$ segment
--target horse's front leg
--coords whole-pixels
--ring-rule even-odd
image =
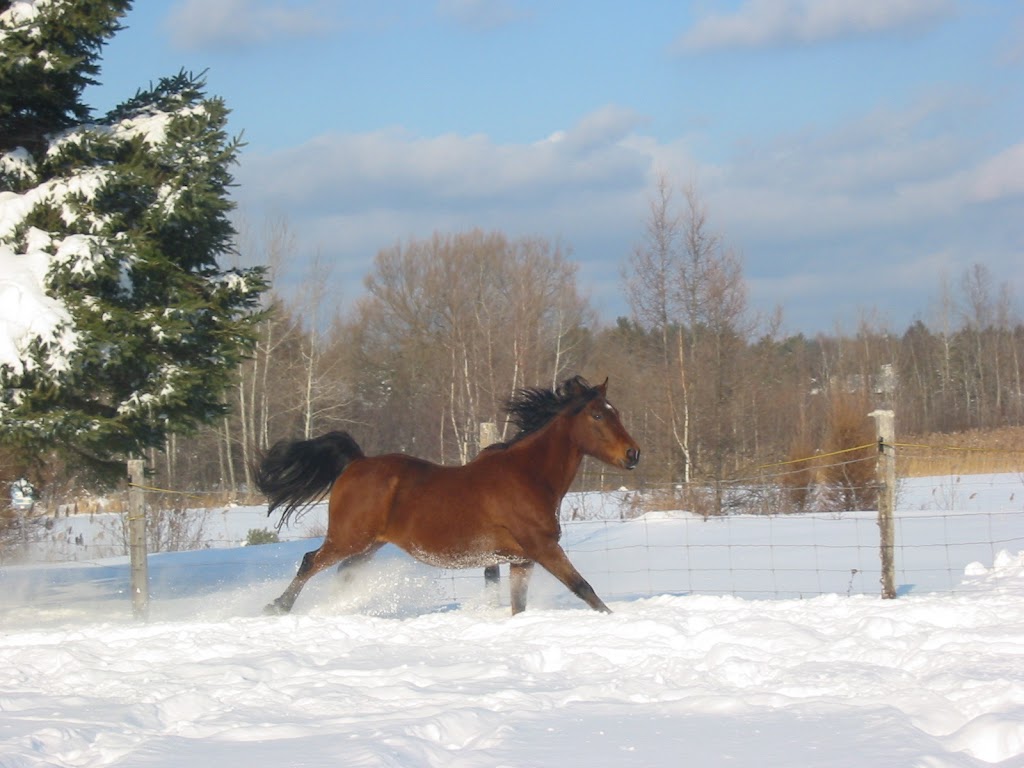
[[[561,546],[555,540],[538,546],[536,550],[526,553],[560,581],[571,591],[595,610],[607,613],[612,612],[599,597],[591,586],[582,576],[569,560]]]
[[[522,612],[526,607],[528,586],[534,563],[530,562],[514,563],[510,563],[510,587],[511,607],[513,615]]]

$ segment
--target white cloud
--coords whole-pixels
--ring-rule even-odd
[[[293,148],[267,153],[244,151],[236,177],[240,185],[235,195],[247,219],[285,214],[299,236],[299,250],[306,254],[319,250],[329,256],[338,273],[348,284],[365,274],[378,250],[412,238],[424,238],[436,231],[455,232],[472,228],[497,229],[513,237],[538,236],[569,245],[591,279],[586,284],[599,297],[617,294],[618,269],[645,214],[654,161],[631,130],[642,118],[622,108],[605,107],[579,120],[556,138],[524,143],[501,143],[483,135],[413,136],[399,128],[358,134],[324,134]]]
[[[958,177],[973,161],[970,146],[940,128],[943,115],[957,108],[957,104],[929,100],[898,110],[879,109],[838,125],[752,142],[737,151],[716,175],[709,175],[708,192],[716,196],[711,209],[721,209],[728,230],[755,241],[806,242],[839,236],[863,238],[864,233],[915,227],[953,213],[966,202]]]
[[[472,28],[485,30],[492,29],[529,18],[531,13],[514,0],[438,0],[437,8],[440,15]]]
[[[610,316],[627,311],[618,286],[618,271],[641,236],[655,177],[664,171],[675,184],[695,182],[710,211],[712,228],[746,256],[754,303],[765,309],[782,300],[800,327],[827,327],[838,311],[851,312],[869,296],[892,303],[897,325],[907,320],[900,312],[921,311],[933,285],[928,267],[939,252],[947,254],[953,273],[982,255],[997,275],[1018,274],[1019,252],[1006,249],[1024,230],[1008,218],[997,202],[1024,189],[1024,144],[981,158],[977,147],[950,134],[948,116],[963,104],[932,99],[897,110],[877,110],[842,124],[754,142],[715,164],[697,162],[691,148],[704,141],[699,135],[664,142],[644,132],[643,117],[617,106],[604,107],[544,139],[526,143],[500,143],[485,135],[416,136],[399,129],[319,136],[299,146],[270,153],[244,152],[238,175],[238,199],[247,216],[285,213],[300,234],[301,250],[328,254],[348,281],[362,276],[379,249],[438,231],[454,232],[476,227],[564,241],[573,248],[584,287],[603,299]],[[884,272],[891,277],[891,297],[873,293],[867,276]],[[898,264],[917,265],[900,272]]]
[[[702,17],[680,38],[678,46],[681,51],[694,52],[724,48],[762,47],[790,43],[813,43],[851,36],[859,36],[897,30],[913,29],[950,15],[953,11],[952,0],[747,0],[733,13],[709,14]]]
[[[945,131],[944,110],[909,109],[903,112],[874,112],[847,126],[773,139],[747,148],[710,175],[705,167],[700,172],[712,182],[703,186],[716,227],[747,256],[752,296],[762,308],[777,302],[786,306],[787,324],[824,329],[820,317],[855,317],[858,308],[875,307],[890,317],[897,330],[926,309],[942,274],[959,275],[973,263],[982,262],[1021,295],[1024,284],[1019,267],[1024,222],[1008,214],[1006,202],[1024,197],[1024,143],[980,157],[978,147]]]
[[[1024,196],[1024,141],[1010,147],[979,165],[972,174],[973,178],[970,187],[971,198],[978,202],[990,202],[1007,198]]]
[[[273,187],[261,186],[267,195],[286,199],[298,205],[347,211],[424,208],[431,211],[458,206],[476,211],[492,206],[542,209],[555,198],[565,195],[581,195],[604,189],[644,189],[650,159],[626,145],[623,140],[640,118],[627,111],[610,106],[588,116],[558,137],[529,144],[500,144],[483,135],[444,134],[432,137],[416,137],[396,128],[359,134],[324,134],[296,147],[270,154],[245,155],[239,179],[275,179]]]
[[[1024,15],[1017,17],[1009,27],[1004,30],[1005,40],[999,48],[997,58],[1000,65],[1009,67],[1017,65],[1024,61]]]
[[[182,49],[198,49],[212,47],[244,47],[269,43],[280,40],[322,37],[336,29],[338,22],[321,2],[298,2],[294,0],[182,0],[170,12],[167,21],[173,43]]]
[[[597,110],[584,117],[568,132],[559,132],[556,139],[576,152],[598,151],[620,142],[626,138],[638,127],[645,122],[645,118],[631,110],[613,105],[608,105]]]

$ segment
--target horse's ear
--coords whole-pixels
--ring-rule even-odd
[[[610,380],[606,376],[606,380],[596,387],[602,397],[606,397],[608,381]]]
[[[577,375],[566,380],[562,386],[563,390],[567,396],[573,398],[581,396],[590,387],[582,377]]]

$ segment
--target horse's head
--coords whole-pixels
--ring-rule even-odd
[[[579,378],[568,381],[564,386],[571,390],[576,387],[576,393],[584,402],[573,418],[572,433],[575,441],[584,454],[592,456],[611,465],[631,470],[638,464],[640,457],[640,447],[623,426],[617,410],[606,398],[608,379],[596,387],[590,387]]]

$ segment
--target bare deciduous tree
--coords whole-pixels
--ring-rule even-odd
[[[667,178],[661,175],[658,181],[656,191],[649,204],[649,217],[646,223],[643,241],[631,254],[625,282],[627,297],[635,321],[655,334],[659,342],[659,377],[667,413],[664,421],[682,458],[682,465],[679,478],[685,483],[689,482],[692,464],[690,448],[690,413],[687,386],[687,367],[682,326],[681,286],[684,270],[683,234],[684,225],[674,207],[672,189]]]
[[[417,431],[416,449],[439,460],[466,462],[478,449],[479,422],[498,420],[501,402],[517,387],[557,379],[560,372],[574,365],[581,350],[578,329],[592,323],[589,309],[575,288],[575,267],[560,248],[536,237],[511,240],[501,233],[476,230],[456,235],[436,234],[428,240],[411,242],[378,252],[372,273],[366,278],[367,298],[359,306],[351,337],[365,341],[364,358],[380,380],[407,393],[406,408],[423,420],[432,439]],[[412,434],[403,439],[403,447],[410,447]]]
[[[627,295],[636,321],[659,337],[661,377],[665,384],[666,420],[682,460],[680,479],[689,482],[700,455],[705,457],[705,473],[722,478],[738,426],[736,422],[740,359],[753,329],[747,310],[746,288],[739,254],[724,245],[722,237],[711,230],[706,207],[692,184],[684,188],[681,206],[677,208],[667,178],[661,177],[652,200],[643,243],[633,251],[626,277]],[[690,437],[696,421],[701,421],[697,443]],[[699,378],[689,374],[700,369]]]

